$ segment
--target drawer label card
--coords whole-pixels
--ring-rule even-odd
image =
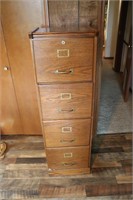
[[[72,96],[71,93],[61,93],[60,96],[61,100],[70,100]]]
[[[69,57],[69,49],[57,49],[57,57],[60,58]]]
[[[71,133],[72,131],[72,127],[62,127],[62,133]]]
[[[69,158],[73,157],[73,153],[64,153],[64,158]]]

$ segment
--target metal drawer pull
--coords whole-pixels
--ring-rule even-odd
[[[76,162],[73,162],[69,163],[62,163],[63,166],[72,166],[78,164]]]
[[[70,100],[72,97],[71,93],[61,93],[60,95],[60,99],[63,100]]]
[[[70,55],[69,49],[57,49],[57,57],[60,58],[68,58]]]
[[[75,139],[67,140],[63,139],[59,141],[62,143],[69,143],[70,142],[71,143],[75,141]]]
[[[64,158],[69,158],[73,157],[73,153],[64,153]]]
[[[62,112],[73,112],[75,110],[73,109],[68,110],[62,109],[60,109],[57,111]]]
[[[73,73],[73,69],[66,70],[68,69],[61,71],[57,69],[57,70],[54,71],[55,74],[72,74]]]
[[[71,133],[72,131],[72,127],[62,127],[62,133]]]

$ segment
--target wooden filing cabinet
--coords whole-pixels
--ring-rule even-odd
[[[34,63],[36,82],[38,93],[38,99],[44,139],[48,164],[48,170],[50,175],[66,175],[90,173],[90,167],[91,145],[93,129],[93,125],[95,96],[95,82],[96,60],[97,34],[95,30],[87,30],[65,31],[55,32],[54,30],[50,31],[50,28],[39,28],[30,34]]]

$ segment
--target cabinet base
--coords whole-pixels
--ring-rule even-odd
[[[52,176],[66,176],[79,175],[90,174],[90,168],[82,168],[80,169],[73,169],[59,170],[53,170],[49,171],[49,175]]]

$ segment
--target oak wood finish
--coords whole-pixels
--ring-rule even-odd
[[[35,88],[35,82],[33,74],[34,72],[32,66],[32,61],[31,57],[30,44],[28,38],[28,32],[36,28],[38,24],[42,24],[42,15],[41,0],[35,0],[31,1],[1,1],[1,15],[2,21],[5,40],[6,45],[8,50],[8,54],[10,63],[10,67],[12,72],[12,76],[14,84],[17,100],[21,117],[21,123],[22,121],[24,131],[23,134],[41,134],[41,128],[39,118],[38,106],[37,101],[37,96]],[[16,134],[17,132],[13,133]]]
[[[80,147],[75,147],[57,148],[47,148],[46,150],[48,165],[49,171],[53,171],[57,169],[73,169],[84,168],[88,168],[89,164],[89,147],[87,146],[82,146]]]
[[[50,25],[50,26],[57,27],[63,27],[74,26],[78,26],[78,0],[73,0],[69,1],[69,0],[62,1],[58,0],[56,1],[52,0],[48,0],[49,13]]]
[[[90,172],[90,157],[93,126],[95,84],[96,58],[96,49],[97,41],[96,37],[97,31],[90,29],[90,31],[85,30],[79,28],[78,32],[75,30],[68,32],[68,27],[65,32],[64,27],[61,32],[54,32],[54,28],[50,33],[51,28],[43,27],[30,34],[30,37],[32,41],[34,61],[34,65],[40,100],[41,119],[43,123],[44,139],[45,144],[49,170],[49,175],[61,175],[84,174]],[[64,126],[61,130],[63,134],[67,132],[67,134],[64,138],[59,131],[59,123],[71,123],[75,125],[77,124],[78,119],[80,128],[77,132],[74,126],[74,136],[67,135],[71,132],[73,127]],[[57,125],[51,126],[48,130],[48,123],[54,122]],[[82,124],[82,120],[86,120],[86,123]],[[66,170],[70,168],[70,172]],[[72,64],[75,67],[71,67]]]
[[[58,176],[50,177],[49,176],[47,171],[46,154],[40,152],[45,152],[42,136],[23,136],[3,135],[2,138],[8,145],[8,150],[6,153],[5,159],[1,160],[0,169],[1,174],[0,189],[0,199],[19,199],[21,200],[26,199],[30,199],[41,200],[47,198],[68,198],[66,199],[76,198],[82,200],[86,198],[90,200],[108,200],[112,199],[114,200],[121,199],[126,200],[126,199],[130,200],[133,198],[132,191],[132,185],[133,181],[132,176],[132,133],[117,133],[115,134],[109,134],[99,135],[95,136],[95,140],[93,142],[92,150],[92,154],[93,160],[91,170],[91,174],[82,175],[78,172],[79,175],[74,175],[62,177],[61,170],[55,170]],[[78,169],[77,171],[84,171],[87,169]],[[71,170],[71,174],[74,174],[75,170]],[[99,162],[101,165],[95,165]],[[106,164],[110,161],[110,165]],[[115,164],[119,162],[119,166]],[[28,147],[32,148],[29,151]],[[70,172],[70,169],[65,171]]]
[[[90,141],[91,127],[91,120],[89,119],[81,119],[77,120],[61,120],[49,121],[45,121],[43,122],[44,126],[44,135],[45,137],[46,147],[55,147],[70,146],[89,145]]]
[[[57,39],[55,38],[46,38],[42,40],[41,39],[35,40],[33,41],[34,49],[37,78],[38,83],[58,82],[83,81],[87,81],[92,80],[93,58],[94,46],[94,42],[93,38],[81,38],[77,40],[76,38],[64,38],[62,37]]]
[[[15,133],[20,134],[18,133],[23,134],[23,129],[20,115],[18,105],[14,88],[14,84],[12,78],[12,74],[8,59],[7,50],[5,44],[3,32],[1,24],[0,25],[0,45],[1,43],[0,53],[1,57],[0,62],[0,133],[3,134],[13,134]]]
[[[91,117],[92,108],[91,110],[92,102],[92,84],[90,83],[85,83],[79,84],[81,83],[77,83],[75,84],[68,84],[48,85],[40,85],[39,88],[41,102],[42,112],[42,119],[44,120],[57,119],[63,119],[82,118],[86,118]]]
[[[98,30],[94,28],[90,27],[84,27],[80,26],[76,27],[75,26],[63,27],[53,27],[41,26],[43,27],[39,27],[34,31],[29,33],[31,39],[32,38],[47,38],[48,35],[51,39],[54,38],[59,38],[62,34],[62,37],[69,38],[73,38],[77,37],[79,38],[83,38],[88,36],[89,37],[93,37],[98,34]],[[67,34],[70,33],[71,33],[71,35]]]

